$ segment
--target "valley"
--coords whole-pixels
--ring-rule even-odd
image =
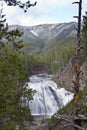
[[[29,52],[39,54],[45,50],[49,50],[47,49],[52,48],[56,45],[64,43],[65,44],[71,42],[69,43],[73,43],[74,40],[75,42],[76,36],[76,32],[75,28],[77,27],[77,23],[75,22],[69,22],[71,23],[67,23],[51,24],[46,24],[34,26],[27,26],[29,27],[25,26],[13,25],[9,27],[10,30],[18,28],[16,29],[18,29],[22,32],[23,32],[22,38],[21,38],[23,41],[24,46],[23,51],[27,52],[27,53]]]
[[[41,0],[36,1],[14,0],[1,0],[0,3],[0,130],[87,130],[87,13],[86,9],[87,1],[78,0],[78,2],[74,1],[70,2],[69,0],[65,1],[61,0],[62,1],[53,0],[55,1]],[[78,9],[71,5],[73,4],[79,4]],[[72,17],[76,18],[78,19],[73,19]]]

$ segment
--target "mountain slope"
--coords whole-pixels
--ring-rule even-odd
[[[10,26],[10,29],[14,29],[17,28],[21,31],[25,33],[23,34],[22,39],[25,47],[24,48],[25,51],[33,51],[37,53],[39,53],[41,50],[50,48],[57,44],[64,42],[67,43],[65,42],[70,42],[72,39],[72,42],[75,38],[76,34],[75,26],[76,28],[77,24],[76,22],[71,22],[69,23],[52,24],[46,24],[34,26],[29,26],[29,27],[14,25]]]
[[[34,52],[33,51],[36,53],[40,51],[41,49],[42,47],[43,49],[43,43],[41,39],[30,31],[29,28],[30,27],[26,27],[17,25],[12,25],[8,27],[10,28],[8,29],[13,30],[11,29],[15,30],[16,28],[20,30],[22,32],[23,32],[22,38],[21,38],[23,41],[24,46],[23,50],[26,51],[32,52],[30,51]]]

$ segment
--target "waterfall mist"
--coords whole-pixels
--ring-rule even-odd
[[[67,91],[63,88],[59,88],[55,82],[51,80],[51,77],[49,75],[46,74],[42,75],[34,75],[30,77],[30,80],[28,84],[28,88],[31,88],[37,92],[34,94],[34,98],[33,100],[29,102],[29,106],[31,110],[32,115],[36,116],[41,115],[41,116],[44,115],[48,117],[49,115],[49,117],[53,114],[57,112],[57,110],[58,110],[68,103],[68,102],[72,100],[73,96],[73,94]]]

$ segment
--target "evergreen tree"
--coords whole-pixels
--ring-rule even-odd
[[[87,11],[85,16],[83,16],[83,20],[82,33],[82,43],[84,48],[82,52],[83,58],[86,58],[87,56]]]
[[[1,9],[0,12],[0,48],[4,47],[5,46],[3,41],[5,40],[8,34],[7,32],[8,30],[8,25],[4,23],[6,22],[5,15],[3,13],[3,9]]]
[[[87,11],[85,16],[83,16],[83,21],[82,34],[82,39],[85,46],[87,49]]]
[[[18,54],[19,54],[17,50],[21,48],[19,45],[18,39],[17,41],[16,38],[21,36],[22,34],[18,29],[9,31],[8,29],[8,25],[6,24],[5,23],[6,19],[4,17],[6,16],[2,14],[2,10],[1,9],[0,18],[0,55],[0,130],[15,130],[17,126],[19,130],[25,129],[25,125],[24,122],[26,121],[30,121],[33,119],[30,111],[29,106],[23,105],[23,101],[21,99],[22,96],[25,95],[30,98],[27,99],[30,100],[33,98],[33,92],[30,88],[27,93],[27,89],[23,87],[25,83],[27,78],[26,75],[24,68]],[[13,46],[14,50],[15,51],[10,51],[12,50],[12,46],[9,50],[10,50],[9,52],[7,46],[6,42],[7,43]]]
[[[22,102],[21,99],[20,101],[21,95],[22,97],[25,92],[23,86],[26,80],[25,77],[26,77],[25,74],[24,68],[23,68],[19,58],[18,57],[16,53],[12,53],[14,54],[10,54],[0,57],[0,121],[2,125],[2,130],[8,129],[12,122],[13,125],[14,123],[14,127],[15,129],[15,125],[19,124],[20,127],[21,125],[24,121],[26,121],[32,119],[31,117],[29,108],[25,106],[22,106]],[[28,94],[30,95],[29,92]]]
[[[38,3],[36,2],[32,4],[31,5],[30,1],[28,1],[24,3],[20,1],[16,0],[2,0],[6,2],[8,6],[18,6],[24,10],[25,13],[28,9],[29,8],[36,5]]]

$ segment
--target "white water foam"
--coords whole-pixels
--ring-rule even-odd
[[[32,115],[43,115],[50,116],[55,113],[58,111],[56,110],[58,110],[64,106],[73,99],[73,94],[68,91],[67,91],[63,88],[58,88],[56,83],[53,81],[51,79],[48,75],[45,74],[44,76],[39,75],[35,75],[30,77],[30,82],[28,84],[28,88],[31,88],[37,92],[34,95],[34,100],[29,102],[29,106],[31,110]]]

